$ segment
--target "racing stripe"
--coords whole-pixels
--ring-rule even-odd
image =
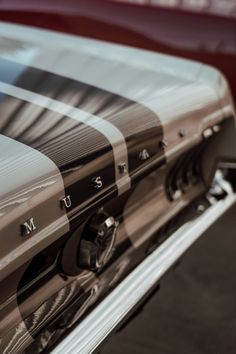
[[[155,113],[140,103],[119,95],[94,86],[42,70],[24,65],[4,58],[0,58],[0,65],[3,69],[0,78],[3,82],[13,84],[18,87],[52,98],[90,113],[97,117],[101,118],[106,122],[111,124],[121,132],[125,139],[128,151],[128,160],[124,159],[126,166],[131,178],[135,177],[141,170],[154,164],[156,165],[164,163],[164,153],[160,146],[163,139],[163,130],[160,121]],[[116,168],[116,176],[119,180],[118,171]],[[111,139],[110,131],[107,137]],[[118,162],[115,166],[119,166]],[[102,133],[105,134],[105,129]]]
[[[65,195],[63,179],[57,166],[46,156],[40,152],[28,146],[10,138],[0,134],[0,279],[4,278],[10,272],[17,268],[28,260],[34,255],[64,234],[69,230],[69,222],[65,211],[60,208],[58,200]],[[35,228],[30,237],[22,237],[21,232],[21,225],[33,217]]]
[[[102,121],[85,114],[80,115],[80,111],[64,104],[53,100],[4,83],[0,83],[0,91],[3,92],[0,104],[1,115],[0,124],[0,130],[3,134],[23,143],[41,152],[49,158],[57,165],[61,172],[64,180],[66,195],[70,195],[72,203],[71,211],[74,213],[81,209],[96,197],[100,196],[110,188],[115,192],[114,160],[112,149],[107,139],[94,126],[102,129],[100,122]],[[91,179],[96,176],[100,176],[103,184],[101,190],[94,189],[91,183]],[[88,124],[83,124],[83,118],[90,123]],[[117,146],[116,150],[121,147]]]

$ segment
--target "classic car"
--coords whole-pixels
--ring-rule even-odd
[[[126,323],[159,285],[161,279],[199,238],[236,202],[235,185],[236,140],[234,100],[231,92],[234,70],[229,85],[226,64],[224,74],[205,60],[191,60],[149,47],[145,49],[119,29],[123,43],[118,44],[114,33],[98,31],[84,19],[84,27],[92,33],[79,33],[72,20],[70,29],[62,23],[63,31],[58,26],[59,20],[50,22],[52,16],[57,16],[54,6],[66,9],[70,16],[64,15],[65,23],[71,16],[78,20],[76,10],[89,10],[86,2],[55,3],[50,10],[50,2],[42,2],[41,8],[27,3],[14,2],[0,3],[0,108],[1,112],[0,129],[0,253],[0,353],[89,353],[101,351],[105,340]],[[134,5],[103,1],[98,3],[115,10]],[[156,13],[156,8],[147,8],[145,14]],[[91,12],[99,18],[99,12],[90,5]],[[48,15],[48,21],[39,22]],[[235,49],[229,63],[235,57]]]

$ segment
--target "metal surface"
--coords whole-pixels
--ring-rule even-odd
[[[107,199],[123,193],[147,174],[174,159],[203,140],[201,132],[235,115],[226,80],[217,70],[198,63],[162,55],[156,53],[79,37],[23,26],[0,23],[0,88],[1,96],[0,107],[2,114],[0,125],[0,132],[6,136],[37,151],[49,159],[61,175],[64,185],[60,189],[61,193],[58,197],[54,207],[58,214],[67,214],[69,221],[90,208],[102,204]],[[47,237],[47,244],[41,241],[41,248],[34,243],[35,253],[31,252],[32,246],[28,251],[24,248],[25,260],[34,255],[51,242]],[[67,195],[70,199],[69,208],[61,209],[61,201]],[[15,267],[23,263],[18,261],[15,247],[13,243],[8,245],[14,253]],[[33,217],[39,231],[42,226],[37,221],[37,214],[29,215],[20,224]],[[178,133],[180,128],[185,131],[184,137]],[[56,216],[48,227],[58,220]],[[30,202],[21,204],[29,208]],[[32,245],[32,238],[27,241]],[[52,241],[59,237],[58,233]],[[4,276],[11,272],[5,271]],[[16,234],[12,236],[19,240]],[[41,240],[46,237],[37,237]],[[49,204],[47,209],[50,214]]]
[[[208,192],[219,158],[235,160],[236,144],[233,107],[227,82],[217,70],[198,63],[123,46],[22,26],[0,23],[0,131],[3,137],[10,140],[14,146],[33,152],[37,165],[37,156],[42,156],[38,161],[48,161],[59,178],[59,193],[50,205],[47,192],[43,195],[45,203],[39,202],[40,209],[35,208],[32,172],[29,165],[22,164],[23,153],[18,161],[1,149],[10,167],[20,162],[17,171],[31,187],[28,201],[22,200],[18,212],[27,211],[22,220],[10,219],[8,228],[19,232],[5,233],[0,239],[8,249],[8,264],[2,272],[0,303],[0,352],[20,353],[26,349],[36,354],[52,346],[75,323],[85,315],[122,281],[149,253],[163,242],[178,227],[177,220],[182,210],[190,208],[196,199]],[[93,216],[100,212],[101,209],[120,223],[107,265],[96,273],[79,268],[78,247],[85,228]],[[65,216],[67,229],[61,235],[54,227],[59,220],[52,211]],[[3,173],[0,180],[8,187],[9,197],[13,194],[14,179]],[[36,176],[43,176],[46,170],[41,163],[35,171]],[[207,129],[212,131],[211,137],[201,134]],[[9,235],[17,244],[5,242]],[[19,189],[24,188],[24,183],[18,177]],[[21,236],[22,226],[30,234]],[[199,206],[200,213],[205,208]]]
[[[59,333],[64,333],[70,325],[80,320],[83,314],[88,314],[92,306],[102,299],[109,292],[136,266],[145,258],[148,252],[159,244],[160,236],[155,232],[171,220],[198,195],[204,193],[205,189],[202,183],[198,183],[189,190],[184,197],[172,202],[166,197],[165,188],[166,168],[164,166],[139,182],[137,186],[127,193],[126,198],[118,197],[104,205],[104,211],[111,215],[116,216],[119,221],[114,249],[109,266],[98,274],[88,271],[82,271],[78,269],[77,258],[78,242],[80,241],[79,232],[75,232],[68,240],[63,250],[63,264],[64,274],[61,272],[62,268],[55,258],[54,264],[43,272],[39,273],[42,266],[40,256],[60,253],[62,247],[55,242],[49,248],[44,250],[33,258],[31,263],[27,265],[27,269],[19,269],[3,281],[1,287],[6,290],[1,293],[0,300],[1,305],[0,336],[1,340],[0,349],[3,353],[7,353],[6,348],[16,353],[21,352],[32,343],[31,353],[41,352],[43,348],[51,346],[57,338],[58,326],[60,329]],[[59,315],[59,320],[51,329],[50,321]],[[71,302],[75,302],[75,309],[70,310]],[[74,274],[74,276],[65,276],[65,273]],[[20,335],[24,340],[18,341]],[[62,329],[61,322],[65,323]],[[167,233],[163,236],[168,237]]]
[[[19,73],[16,77],[11,79],[15,86],[49,96],[56,95],[55,87],[50,90],[43,87],[36,87],[26,81],[27,75],[33,78],[38,75],[48,75],[49,84],[51,78],[58,79],[58,84],[62,84],[63,77],[69,79],[67,91],[59,94],[59,101],[72,106],[77,106],[78,91],[87,96],[85,102],[79,103],[79,109],[99,117],[118,128],[126,141],[127,146],[120,143],[120,150],[124,155],[121,163],[125,162],[127,166],[127,171],[131,177],[141,165],[142,160],[137,164],[136,156],[144,149],[150,149],[152,159],[159,159],[165,154],[169,160],[181,150],[200,142],[202,129],[206,129],[214,123],[218,123],[225,117],[233,114],[233,106],[227,84],[223,76],[215,69],[198,63],[165,56],[151,52],[94,40],[27,27],[1,23],[1,65],[5,67],[5,71]],[[169,142],[165,149],[158,149],[158,144],[164,139]],[[176,130],[185,129],[185,137],[180,137]],[[115,171],[118,182],[123,173],[118,176],[117,159]],[[123,152],[128,149],[129,164],[127,164],[127,156]],[[113,135],[107,134],[106,138],[111,142]],[[77,92],[71,90],[70,85],[76,86]],[[113,143],[113,148],[119,143]]]
[[[88,115],[86,112],[77,108],[72,109],[71,105],[66,104],[45,96],[2,82],[0,82],[0,90],[1,92],[27,102],[35,104],[35,105],[58,113],[64,116],[70,117],[78,122],[83,123],[93,128],[105,136],[112,146],[113,150],[114,157],[114,161],[116,166],[123,160],[127,161],[128,157],[127,155],[127,151],[123,135],[121,133],[118,129],[109,122],[91,114]],[[116,172],[116,181],[119,192],[123,192],[130,188],[130,180],[128,175],[120,177]]]
[[[0,157],[1,161],[0,166],[0,232],[1,236],[0,263],[0,279],[2,279],[8,274],[22,264],[26,262],[36,253],[38,249],[44,247],[57,239],[69,230],[69,222],[66,212],[57,207],[58,200],[64,193],[64,186],[62,176],[56,165],[42,153],[10,138],[0,134]],[[22,236],[22,225],[35,216],[35,229],[30,238]],[[44,213],[45,208],[51,209],[49,214]]]
[[[162,245],[143,261],[104,301],[94,309],[92,313],[75,328],[52,352],[52,354],[62,354],[66,353],[75,354],[79,353],[84,354],[92,353],[102,342],[116,327],[129,312],[156,283],[165,273],[202,234],[221,216],[236,202],[236,196],[231,189],[227,182],[222,181],[222,187],[227,190],[228,194],[226,198],[213,205],[195,220],[184,225],[177,231]]]

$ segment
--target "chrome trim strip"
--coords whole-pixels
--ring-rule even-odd
[[[225,199],[218,202],[210,207],[195,220],[187,223],[175,232],[172,236],[150,255],[130,274],[125,279],[113,292],[109,295],[52,351],[52,354],[62,354],[66,353],[75,354],[79,353],[82,354],[92,353],[112,331],[120,322],[167,271],[184,253],[213,223],[236,202],[236,196],[229,187],[227,182],[224,181],[224,188],[226,183],[228,195]]]
[[[115,174],[118,193],[121,194],[130,188],[131,183],[128,171],[128,153],[125,139],[122,133],[111,123],[99,117],[86,112],[82,110],[56,100],[30,91],[2,82],[0,82],[0,92],[4,93],[36,105],[67,116],[73,119],[84,123],[100,132],[108,140],[112,147],[113,151],[115,166]],[[127,172],[124,173],[122,177],[120,176],[118,167],[118,165],[125,162],[127,167]]]

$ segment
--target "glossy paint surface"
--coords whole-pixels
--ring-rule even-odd
[[[92,306],[97,303],[109,292],[145,257],[147,253],[161,241],[161,236],[152,234],[185,206],[195,197],[204,191],[204,186],[198,184],[185,198],[172,203],[166,199],[165,190],[165,167],[148,177],[138,184],[136,188],[126,194],[125,199],[116,199],[104,205],[105,211],[115,216],[120,222],[116,238],[115,251],[109,266],[99,274],[81,270],[77,276],[66,276],[61,273],[60,263],[49,267],[45,275],[35,276],[33,262],[40,268],[40,257],[33,260],[26,270],[19,270],[2,282],[3,288],[8,284],[13,284],[14,276],[17,280],[17,297],[14,296],[14,286],[12,290],[12,296],[9,297],[10,289],[1,295],[1,319],[0,323],[1,343],[1,351],[6,354],[8,349],[18,353],[34,342],[33,348],[30,352],[35,353],[40,352],[44,348],[52,345],[66,331],[73,327]],[[54,244],[54,252],[59,253],[58,245]],[[54,317],[58,317],[58,321],[50,323]],[[45,249],[45,255],[53,251]],[[162,240],[167,236],[163,231]],[[33,273],[29,278],[28,273]],[[139,203],[142,197],[142,204]]]
[[[62,209],[58,208],[58,199],[64,195],[64,184],[60,173],[56,165],[44,155],[36,150],[6,136],[1,134],[0,139],[1,150],[0,154],[1,162],[0,182],[1,188],[0,211],[1,248],[0,255],[1,273],[0,277],[2,278],[11,271],[31,258],[36,253],[38,249],[55,240],[69,230],[69,223],[66,213]],[[34,215],[34,223],[37,233],[31,238],[22,235],[22,227],[24,223]],[[45,214],[45,208],[51,211]]]
[[[0,298],[0,320],[1,352],[20,353],[34,342],[33,354],[39,352],[56,341],[111,290],[152,250],[166,238],[171,230],[177,214],[208,189],[210,176],[214,171],[219,157],[229,156],[228,146],[230,133],[234,133],[234,111],[227,82],[218,71],[200,63],[183,60],[147,51],[69,35],[9,24],[0,23],[0,108],[1,112],[0,129],[3,138],[0,144],[9,141],[11,154],[5,156],[7,166],[23,159],[23,151],[31,151],[41,173],[32,174],[28,165],[18,167],[18,174],[23,167],[33,185],[27,191],[29,199],[22,201],[18,209],[27,211],[27,219],[33,216],[36,221],[46,215],[43,222],[48,225],[37,224],[38,228],[25,238],[12,231],[11,236],[24,250],[24,260],[13,244],[8,244],[8,253],[15,251],[15,256],[5,272],[1,272],[3,291]],[[101,208],[119,222],[114,252],[105,268],[99,273],[79,269],[76,275],[68,275],[62,263],[65,248],[71,250],[67,262],[77,262],[76,253],[86,222]],[[32,187],[48,175],[58,177],[57,187],[62,195],[54,194],[47,204],[45,198],[50,197],[52,186],[39,191],[45,199],[36,205]],[[66,221],[66,227],[61,235],[54,226],[62,216]],[[62,209],[61,198],[71,196],[71,206]],[[13,230],[19,230],[21,224],[14,218],[8,226]],[[166,189],[172,192],[172,188],[180,192],[178,198],[171,198]],[[14,198],[14,185],[8,189],[8,198]],[[20,159],[14,160],[14,146],[19,151]],[[100,177],[99,188],[94,188],[94,178]],[[43,226],[51,231],[50,235],[40,233]],[[25,188],[19,179],[17,189]],[[8,173],[4,172],[1,178],[7,179]],[[204,165],[204,156],[210,157]],[[120,163],[125,163],[125,169],[121,169]],[[194,166],[193,161],[199,162],[199,166]]]
[[[236,53],[235,34],[236,20],[235,12],[225,6],[221,11],[216,11],[209,6],[204,7],[191,5],[187,6],[187,1],[183,5],[179,4],[166,7],[160,6],[150,2],[115,2],[103,0],[70,0],[66,2],[62,1],[40,1],[40,5],[27,0],[24,1],[13,0],[0,3],[0,19],[7,21],[26,24],[84,36],[91,38],[103,39],[107,41],[114,42],[197,60],[214,66],[222,71],[226,76],[230,83],[233,94],[235,95],[236,89],[235,59]]]
[[[203,131],[219,123],[225,118],[234,115],[226,82],[217,71],[200,64],[164,56],[154,53],[82,38],[34,29],[22,26],[15,26],[2,23],[0,30],[0,82],[2,118],[0,124],[0,131],[5,136],[29,147],[46,156],[61,175],[64,183],[64,192],[61,184],[61,193],[54,205],[55,214],[45,226],[53,228],[53,222],[57,222],[57,215],[65,215],[65,207],[62,211],[61,199],[68,195],[72,204],[66,209],[70,221],[85,210],[109,197],[124,193],[135,181],[154,169],[177,157],[180,153],[189,149],[201,141]],[[16,242],[24,243],[24,238],[19,239],[19,226],[29,219],[25,215],[26,219],[14,223]],[[29,214],[29,203],[23,203],[28,211],[29,218],[33,216],[38,223],[38,229],[42,229],[39,213]],[[10,251],[15,249],[15,243],[10,243]],[[184,137],[179,134],[181,128],[184,132]],[[43,248],[42,238],[37,236]],[[147,156],[142,158],[143,150]],[[40,167],[44,171],[44,166],[39,163]],[[3,261],[3,268],[7,264]],[[10,191],[8,197],[12,197]]]

